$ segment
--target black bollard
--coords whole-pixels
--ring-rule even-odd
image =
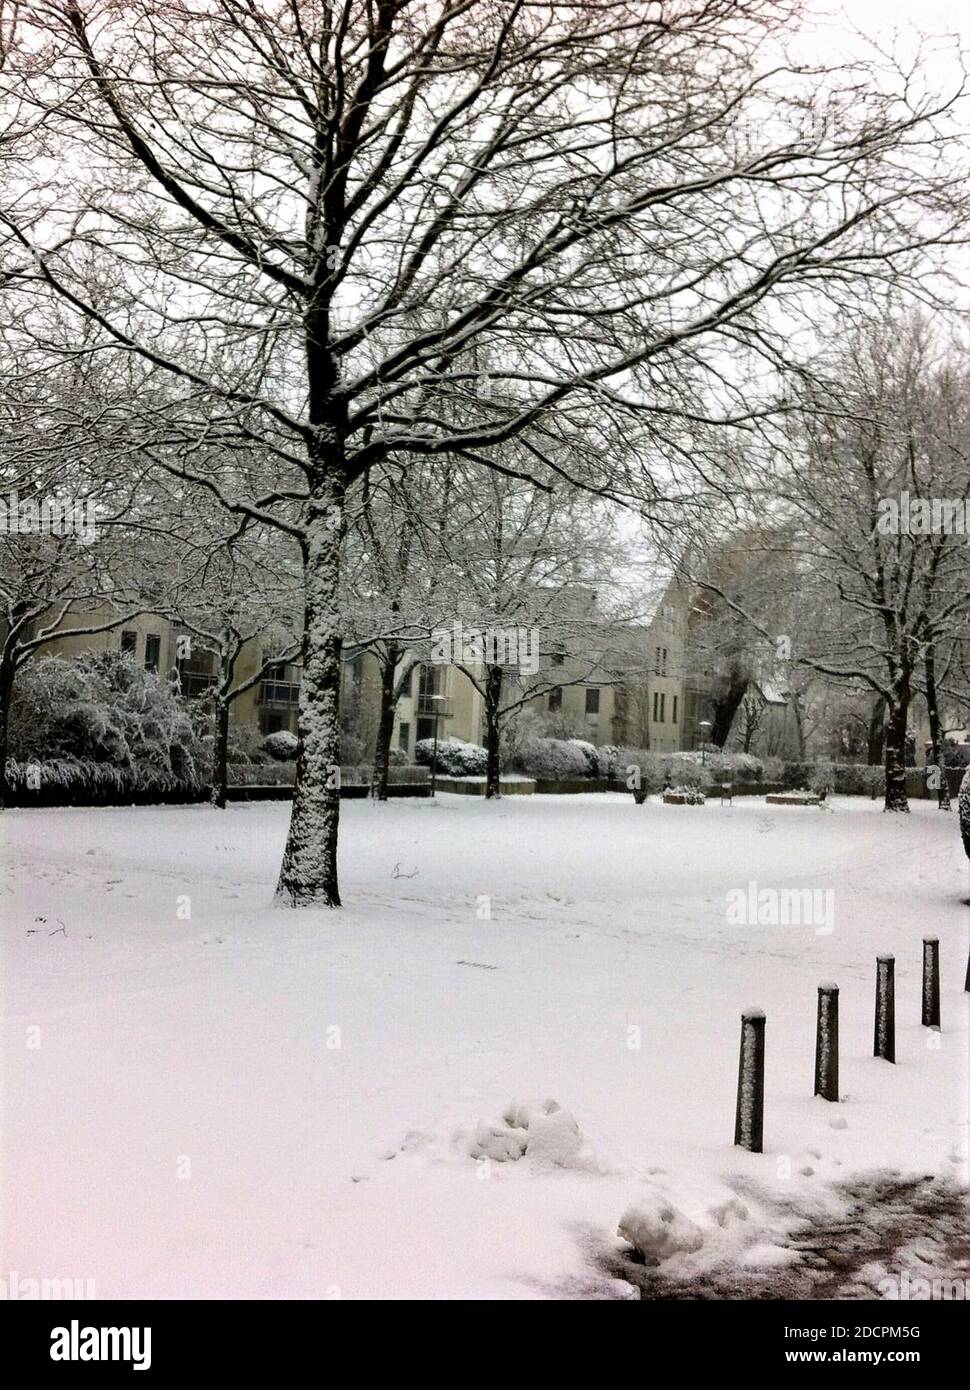
[[[815,1094],[831,1102],[839,1102],[839,1047],[838,1022],[839,990],[836,984],[823,984],[818,987],[816,1050],[815,1057]]]
[[[742,1013],[735,1135],[735,1144],[757,1153],[762,1152],[763,1136],[764,1076],[765,1014],[761,1009],[753,1008]]]
[[[940,986],[939,939],[935,935],[923,938],[922,1020],[923,1026],[940,1029]]]
[[[874,1056],[895,1063],[894,969],[894,956],[890,955],[877,956],[875,1020],[874,1035]]]

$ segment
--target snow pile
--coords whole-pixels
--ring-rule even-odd
[[[566,1168],[577,1166],[577,1162],[584,1144],[583,1134],[574,1116],[551,1098],[540,1102],[523,1102],[513,1099],[503,1114],[501,1123],[479,1122],[471,1136],[461,1129],[456,1136],[456,1145],[476,1160],[488,1159],[497,1163],[527,1158],[536,1169]]]
[[[704,1237],[700,1228],[664,1197],[657,1195],[649,1200],[631,1205],[621,1217],[617,1233],[632,1245],[648,1263],[659,1263],[679,1253],[692,1253],[698,1251],[704,1243]]]

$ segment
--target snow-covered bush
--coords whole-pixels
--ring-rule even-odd
[[[592,778],[597,778],[601,776],[599,757],[596,747],[589,741],[577,738],[572,738],[567,741],[579,749],[585,758],[587,765],[587,775]]]
[[[685,804],[694,805],[702,805],[706,803],[705,793],[697,785],[682,784],[668,789],[670,794],[683,799]]]
[[[341,765],[363,764],[367,759],[369,751],[366,740],[355,728],[341,728],[339,747],[339,758]],[[391,748],[391,758],[396,750]]]
[[[669,754],[660,759],[664,780],[664,785],[695,790],[700,792],[711,787],[715,779],[708,764],[692,757],[690,754]]]
[[[596,750],[600,776],[612,780],[620,778],[619,748],[615,745],[603,745]]]
[[[714,780],[724,780],[728,778],[743,781],[761,781],[764,775],[765,765],[761,759],[745,752],[720,751],[706,756],[705,765],[710,768]]]
[[[289,761],[296,758],[298,747],[298,738],[292,732],[281,730],[266,736],[262,742],[262,749],[271,758],[278,761]]]
[[[184,784],[202,783],[206,775],[206,753],[196,725],[172,686],[119,651],[88,652],[74,658],[47,657],[25,668],[15,687],[10,749],[12,759],[23,761],[105,764],[128,771],[147,783],[153,777]]]
[[[455,776],[485,776],[488,755],[483,747],[452,737],[447,740],[438,740],[436,771],[440,774]],[[418,741],[415,747],[415,759],[417,763],[431,767],[434,762],[434,742],[431,738]]]
[[[636,793],[650,794],[661,790],[665,782],[665,770],[658,756],[644,749],[620,747],[615,750],[616,755],[614,778],[625,786]]]
[[[835,771],[832,763],[821,759],[815,766],[809,779],[809,789],[817,795],[823,798],[833,793],[835,789]]]
[[[265,760],[262,748],[262,739],[258,730],[249,725],[230,723],[229,730],[227,756],[228,763],[232,765],[258,764]]]
[[[945,741],[942,750],[942,761],[944,766],[958,768],[970,766],[970,743],[957,744],[950,741]]]
[[[538,780],[556,781],[582,779],[589,777],[589,759],[577,741],[532,736],[523,741],[518,757],[518,770]]]
[[[33,758],[27,761],[8,760],[6,770],[9,797],[13,805],[98,805],[198,800],[204,791],[203,783],[182,781],[172,774],[149,766],[138,770],[85,760],[57,758],[41,762]]]

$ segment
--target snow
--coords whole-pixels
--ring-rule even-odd
[[[289,809],[284,803],[3,813],[4,1119],[5,1214],[2,1266],[25,1277],[93,1277],[98,1297],[504,1298],[630,1297],[630,1283],[600,1270],[595,1252],[628,1248],[615,1232],[631,1210],[640,1233],[659,1224],[679,1232],[664,1271],[784,1264],[791,1224],[840,1211],[837,1182],[881,1169],[967,1179],[967,878],[955,818],[915,803],[910,817],[886,816],[868,798],[833,798],[831,815],[801,817],[758,800],[682,808],[593,794],[484,801],[460,796],[341,804],[341,909],[285,909],[272,901]],[[734,1148],[739,1015],[753,996],[767,1013],[764,1154]],[[778,888],[836,888],[834,929],[727,922],[726,892],[751,881]],[[840,1116],[812,1095],[818,981],[840,986]],[[875,957],[886,949],[896,954],[896,1066],[872,1058]],[[923,931],[940,936],[943,1032],[921,1027]]]

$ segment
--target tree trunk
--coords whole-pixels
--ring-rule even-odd
[[[213,754],[213,773],[210,799],[213,806],[219,809],[226,809],[228,795],[228,750],[230,706],[228,701],[221,695],[216,697],[215,718],[215,736]]]
[[[1,661],[0,666],[0,810],[5,809],[8,801],[8,785],[6,767],[8,748],[9,717],[15,676],[15,668],[12,661]]]
[[[883,765],[884,757],[885,713],[885,698],[880,695],[875,701],[869,718],[867,741],[867,753],[868,765],[873,766]]]
[[[909,812],[906,790],[905,765],[906,739],[908,716],[908,699],[898,698],[890,708],[885,743],[885,767],[886,771],[885,810],[893,812]]]
[[[804,763],[807,759],[807,744],[804,723],[804,713],[802,708],[800,696],[792,693],[791,699],[797,739],[799,761]]]
[[[748,673],[734,667],[726,679],[723,690],[713,698],[713,719],[710,734],[710,742],[720,748],[724,748],[732,727],[737,711],[743,700],[749,685]]]
[[[486,798],[500,798],[500,729],[499,714],[503,677],[503,672],[500,666],[491,665],[486,668],[484,709],[486,726],[485,735],[487,760],[486,765]]]
[[[375,752],[374,773],[376,799],[382,802],[388,800],[389,765],[396,704],[395,690],[396,668],[400,655],[399,645],[395,642],[387,642],[381,658],[381,685],[380,712]]]
[[[938,802],[938,809],[951,811],[951,804],[945,769],[943,765],[943,753],[935,672],[935,652],[934,647],[931,642],[927,647],[925,659],[926,702],[931,742],[931,760],[939,775]]]
[[[333,469],[313,487],[308,509],[307,534],[304,556],[305,609],[299,712],[299,749],[290,825],[277,890],[278,899],[292,906],[339,906],[337,851],[339,812],[339,712],[341,669],[341,641],[338,606],[341,543],[343,535],[345,482]]]

